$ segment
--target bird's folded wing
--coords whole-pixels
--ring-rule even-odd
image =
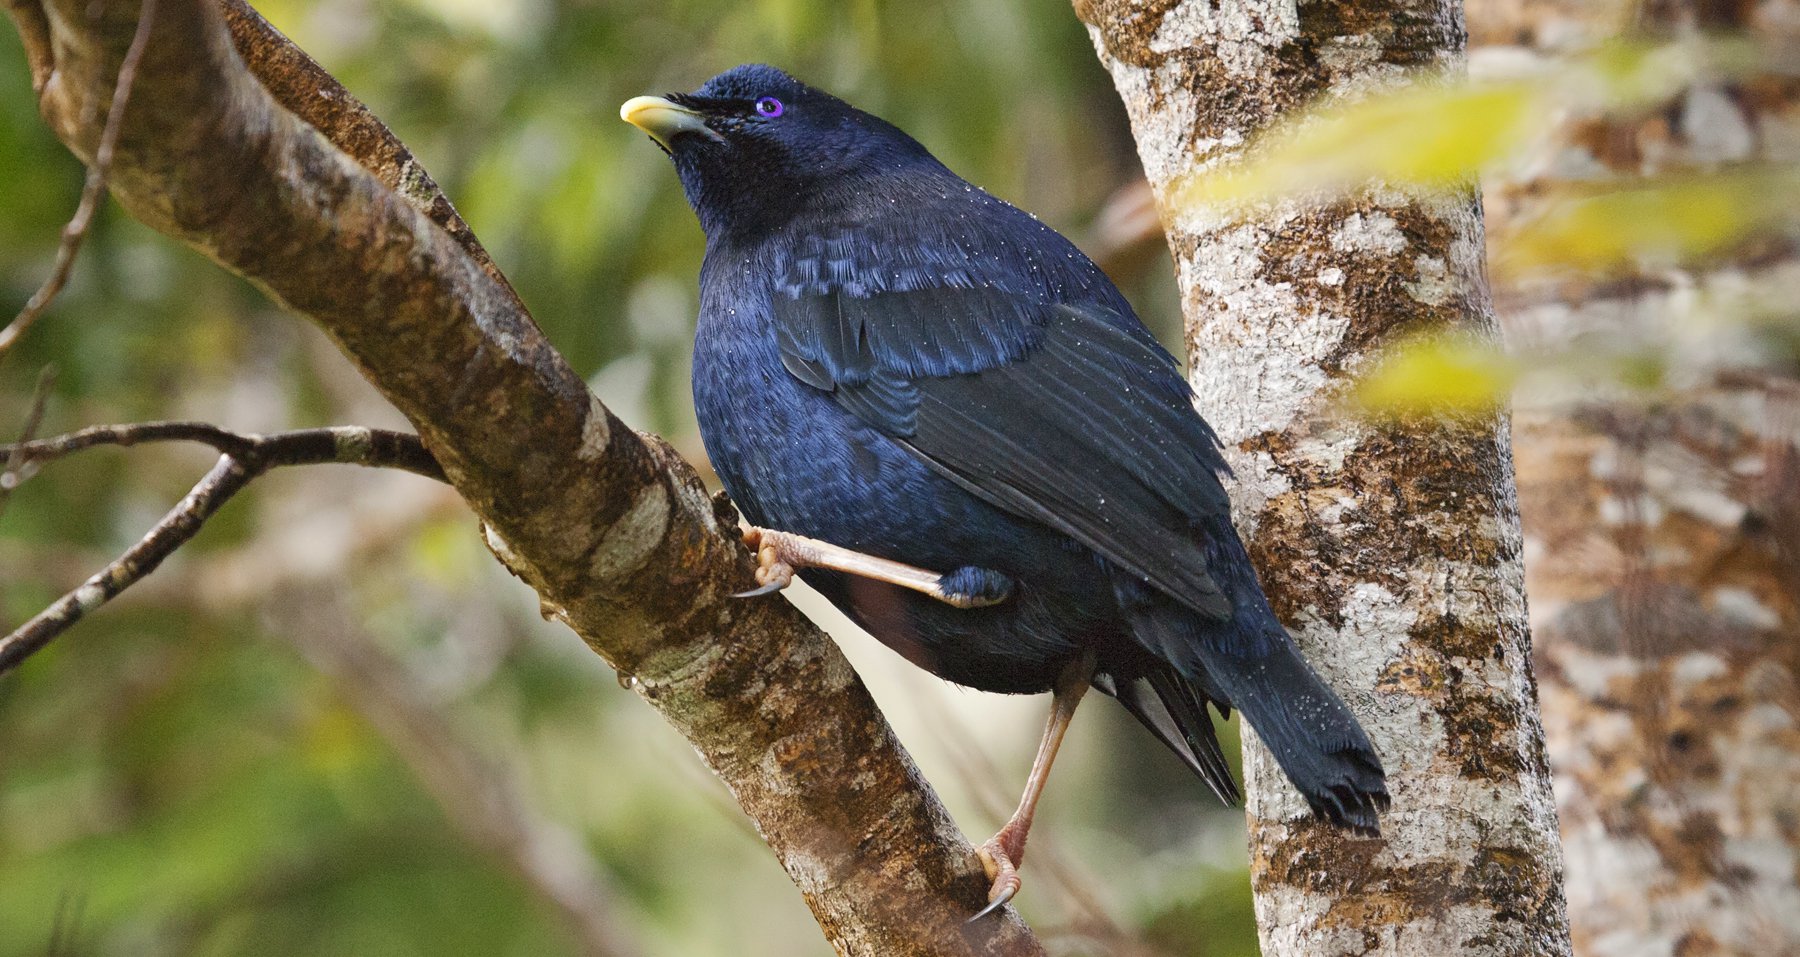
[[[1224,468],[1215,435],[1193,409],[1191,395],[1173,360],[1134,318],[1100,308],[1048,303],[994,288],[932,287],[859,296],[839,291],[775,299],[776,324],[784,365],[798,379],[833,394],[840,405],[912,450],[941,473],[987,501],[1063,532],[1207,617],[1226,618],[1232,607],[1208,572],[1202,525],[1228,516],[1229,505],[1218,477]]]

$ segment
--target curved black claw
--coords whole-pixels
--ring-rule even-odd
[[[990,880],[989,904],[964,923],[973,923],[1003,908],[1018,892],[1022,885],[1015,860],[1019,859],[1023,850],[1023,827],[1015,828],[1015,822],[1009,821],[1008,826],[978,848],[977,853]]]
[[[759,597],[781,591],[787,583],[777,579],[750,590],[732,594],[730,598],[745,599]]]
[[[967,920],[964,924],[972,924],[991,914],[996,912],[1009,903],[1019,888],[1015,885],[1006,888],[985,907]]]

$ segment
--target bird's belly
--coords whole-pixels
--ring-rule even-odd
[[[801,383],[786,372],[772,348],[766,358],[704,342],[696,351],[694,373],[696,408],[705,444],[726,488],[750,523],[812,537],[941,573],[969,564],[994,569],[1015,579],[1015,596],[996,607],[960,610],[917,593],[830,572],[806,571],[801,576],[884,643],[941,677],[976,688],[1017,693],[1048,690],[1062,664],[1079,649],[1121,631],[1110,591],[1092,554],[1051,529],[1000,511],[942,476],[908,450],[840,408],[830,395]]]

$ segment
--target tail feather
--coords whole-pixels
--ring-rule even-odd
[[[1345,705],[1303,660],[1291,639],[1259,600],[1239,608],[1240,617],[1249,618],[1254,635],[1247,638],[1239,622],[1208,622],[1189,609],[1161,595],[1130,594],[1120,588],[1124,603],[1137,643],[1160,663],[1143,674],[1197,759],[1208,743],[1215,754],[1218,749],[1203,707],[1210,700],[1223,711],[1235,706],[1269,750],[1316,815],[1359,834],[1379,834],[1379,813],[1389,806],[1384,770],[1364,731]],[[1165,731],[1145,716],[1124,697],[1115,695],[1171,748],[1183,754]],[[1218,793],[1225,794],[1207,770],[1195,770]]]
[[[1203,703],[1187,684],[1170,669],[1156,669],[1150,678],[1118,681],[1105,674],[1095,676],[1095,686],[1116,699],[1166,746],[1227,805],[1237,804],[1240,795]]]
[[[1362,728],[1340,699],[1313,672],[1290,641],[1280,641],[1271,653],[1251,660],[1227,655],[1203,655],[1211,681],[1235,704],[1316,814],[1360,834],[1379,834],[1379,813],[1390,806],[1382,765]]]

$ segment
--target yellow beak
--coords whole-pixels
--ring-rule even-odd
[[[671,149],[674,138],[681,133],[698,133],[716,141],[723,141],[723,137],[707,126],[702,114],[660,97],[650,96],[639,96],[626,101],[620,108],[621,119],[639,128],[656,140],[665,150]]]

